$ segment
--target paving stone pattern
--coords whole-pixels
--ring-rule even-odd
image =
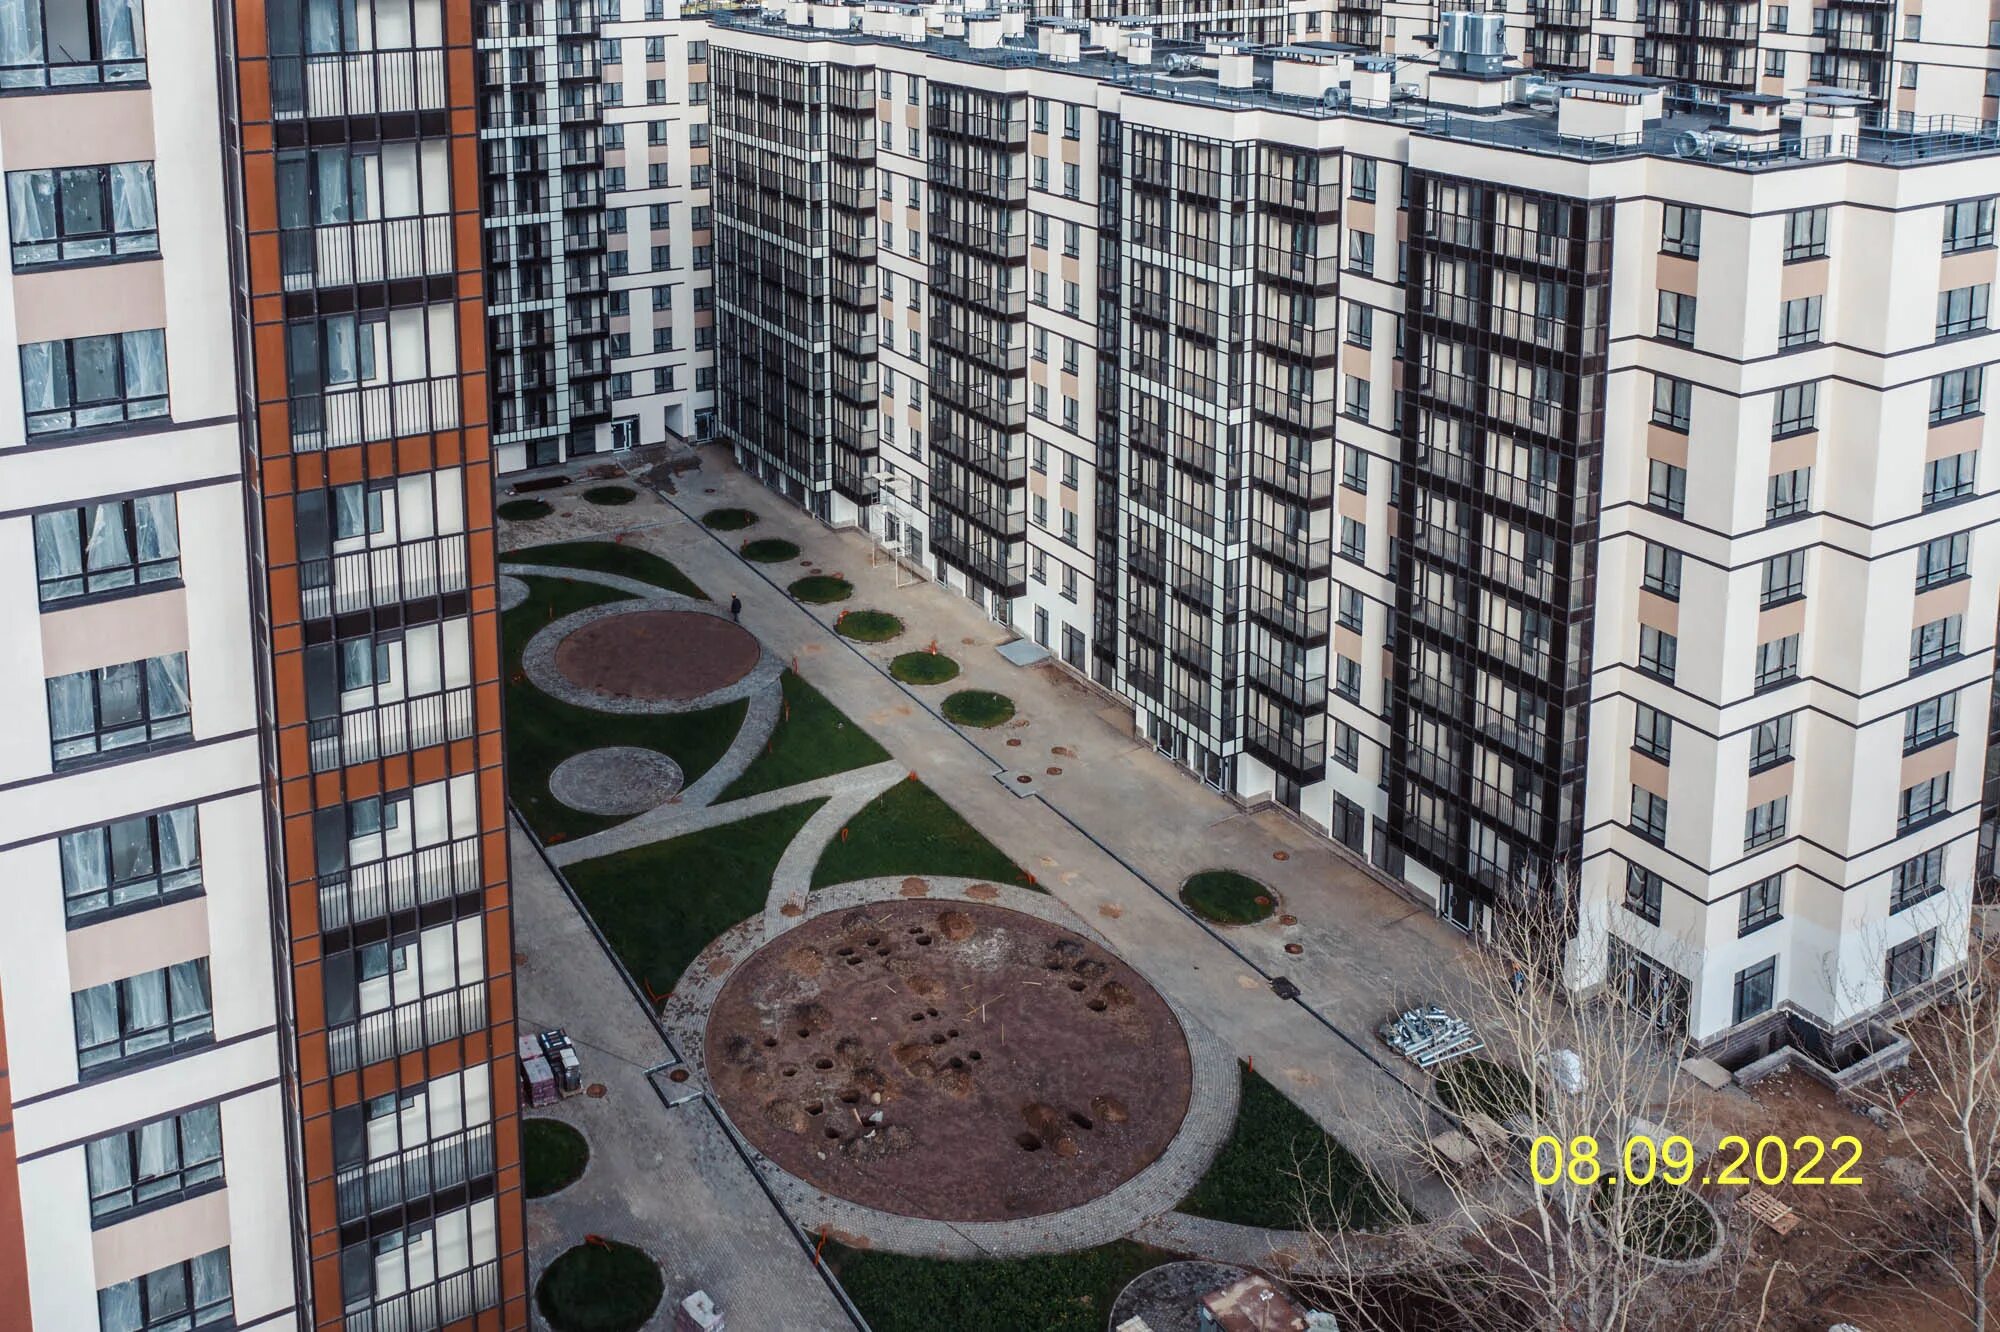
[[[549,789],[556,799],[573,809],[599,815],[632,815],[664,804],[682,789],[685,778],[676,760],[657,751],[633,746],[610,746],[580,752],[561,762],[550,774]]]

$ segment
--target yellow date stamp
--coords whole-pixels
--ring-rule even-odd
[[[1545,1188],[1564,1182],[1587,1188],[1609,1177],[1639,1188],[1657,1181],[1671,1185],[1776,1186],[1861,1185],[1858,1171],[1863,1149],[1859,1138],[1844,1134],[1829,1142],[1814,1134],[1790,1139],[1770,1134],[1752,1140],[1741,1135],[1726,1135],[1698,1174],[1697,1150],[1689,1138],[1674,1135],[1657,1141],[1647,1135],[1633,1135],[1625,1141],[1619,1160],[1605,1162],[1598,1138],[1584,1134],[1565,1142],[1551,1134],[1534,1138],[1528,1156],[1534,1182]]]

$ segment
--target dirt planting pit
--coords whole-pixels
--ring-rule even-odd
[[[708,1070],[719,1099],[740,1131],[780,1166],[829,1194],[884,1211],[947,1221],[1011,1220],[1073,1208],[1114,1188],[1152,1163],[1174,1139],[1188,1108],[1192,1072],[1186,1040],[1173,1013],[1147,981],[1104,948],[1048,921],[989,904],[898,899],[818,916],[743,961],[717,996],[707,1026]]]
[[[735,623],[697,611],[639,610],[595,618],[564,637],[554,653],[554,667],[576,686],[610,696],[658,702],[694,699],[742,680],[756,665],[760,649],[755,637]]]

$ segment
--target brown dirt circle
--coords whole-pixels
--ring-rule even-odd
[[[1023,913],[979,903],[899,899],[815,917],[746,959],[724,986],[711,1011],[706,1037],[708,1071],[721,1103],[750,1142],[788,1171],[836,1197],[898,1214],[953,1221],[1010,1220],[1064,1210],[1104,1194],[1157,1160],[1179,1130],[1191,1097],[1191,1059],[1177,1019],[1153,988],[1113,954],[1067,930]]]
[[[558,644],[554,656],[554,667],[575,685],[607,695],[653,701],[687,701],[739,681],[755,667],[759,654],[758,639],[735,623],[701,612],[674,610],[636,610],[598,618],[572,631]]]

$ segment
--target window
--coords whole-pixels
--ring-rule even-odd
[[[1031,245],[1035,248],[1047,249],[1049,244],[1050,219],[1046,214],[1031,213]]]
[[[1955,614],[1922,625],[1912,631],[1910,669],[1914,671],[1957,657],[1961,652],[1962,616]]]
[[[1662,252],[1693,258],[1699,256],[1701,229],[1701,209],[1680,205],[1668,204],[1664,210],[1661,247]]]
[[[159,252],[152,162],[10,172],[6,176],[13,265],[17,271],[61,263],[72,264]]]
[[[1773,6],[1767,8],[1767,30],[1773,32],[1785,32],[1788,28],[1789,6]]]
[[[1063,137],[1072,140],[1080,139],[1081,131],[1081,106],[1076,104],[1063,104]]]
[[[1355,376],[1346,376],[1344,391],[1344,412],[1350,418],[1364,423],[1368,422],[1372,395],[1372,384],[1366,379]]]
[[[1072,199],[1080,198],[1080,165],[1075,163],[1065,163],[1063,167],[1063,191],[1065,196]]]
[[[1378,164],[1374,159],[1362,158],[1350,158],[1349,196],[1356,201],[1371,202],[1375,200],[1377,193]]]
[[[686,53],[687,61],[691,64],[705,63],[708,59],[709,43],[703,39],[702,41],[688,41]]]
[[[1949,812],[1950,774],[1946,771],[1902,791],[1899,798],[1897,835],[1920,826]]]
[[[1631,828],[1637,834],[1654,842],[1664,844],[1667,830],[1668,800],[1634,784],[1632,791]]]
[[[1772,436],[1775,439],[1816,429],[1817,396],[1818,381],[1811,381],[1781,388],[1773,397]]]
[[[1808,467],[1784,472],[1769,477],[1767,488],[1767,522],[1776,522],[1806,513],[1809,504],[1812,469]]]
[[[1944,373],[1931,379],[1929,423],[1935,425],[1978,413],[1982,410],[1984,366],[1976,366]]]
[[[1792,348],[1819,343],[1821,335],[1822,296],[1815,295],[1782,302],[1779,344],[1781,349]]]
[[[1749,769],[1753,774],[1790,760],[1793,756],[1794,714],[1786,714],[1756,724],[1751,735]]]
[[[1076,455],[1070,454],[1063,454],[1062,485],[1071,489],[1075,489],[1079,486],[1080,472],[1079,461]]]
[[[53,760],[59,766],[130,748],[149,746],[191,734],[186,655],[175,654],[56,677],[46,683]]]
[[[1649,479],[1648,506],[1680,517],[1685,511],[1686,471],[1682,467],[1656,459],[1649,462]]]
[[[1338,584],[1337,621],[1342,627],[1358,632],[1363,631],[1365,622],[1365,599],[1358,589]]]
[[[1904,39],[1913,42],[1922,40],[1922,19],[1920,15],[1906,15],[1904,21]]]
[[[1782,50],[1766,50],[1764,72],[1767,77],[1782,78],[1786,75],[1787,61],[1786,53]]]
[[[1372,308],[1361,304],[1350,304],[1347,309],[1346,324],[1346,343],[1367,349],[1372,346],[1373,321],[1374,312]]]
[[[1956,735],[1957,692],[1953,691],[1911,706],[1905,713],[1904,753],[1907,754]]]
[[[179,1200],[205,1185],[219,1183],[223,1178],[222,1145],[218,1106],[208,1105],[88,1142],[85,1152],[93,1225],[102,1225],[139,1206]]]
[[[1913,90],[1917,88],[1919,83],[1919,65],[1913,62],[1901,64],[1901,75],[1900,88],[1907,90]]]
[[[84,1072],[103,1069],[148,1053],[203,1040],[211,1034],[213,1026],[208,977],[208,960],[201,958],[80,991],[72,995],[79,1067]]]
[[[1360,663],[1343,655],[1336,654],[1336,669],[1334,687],[1336,693],[1349,701],[1359,703],[1362,685],[1362,673]]]
[[[1641,625],[1640,634],[1639,665],[1640,669],[1670,683],[1674,680],[1677,661],[1677,637],[1653,627]]]
[[[1995,225],[1995,198],[1962,201],[1947,205],[1944,212],[1943,247],[1945,254],[1956,253],[1990,246],[1994,243]]]
[[[156,329],[22,345],[19,352],[28,435],[48,435],[165,416],[168,410],[164,331]]]
[[[644,39],[645,58],[649,61],[662,61],[666,58],[665,47],[665,38],[660,36],[651,36]]]
[[[1079,577],[1076,569],[1065,565],[1062,570],[1060,594],[1064,599],[1073,602],[1077,601],[1079,593]],[[1070,541],[1074,542],[1074,534],[1075,514],[1065,510],[1065,524]]]
[[[1656,926],[1660,921],[1664,882],[1658,874],[1628,861],[1627,887],[1624,902],[1625,909]]]
[[[1827,252],[1828,211],[1824,206],[1791,212],[1787,214],[1783,255],[1786,263],[1826,256]]]
[[[1599,38],[1598,47],[1598,55],[1600,59],[1609,61],[1615,58],[1615,39],[1607,35]]]
[[[65,913],[72,928],[108,913],[199,893],[203,887],[196,807],[184,806],[63,835],[59,843]]]
[[[1763,562],[1761,577],[1761,606],[1766,608],[1804,595],[1806,551],[1798,550],[1771,557]]]
[[[1770,1010],[1774,1002],[1777,959],[1774,955],[1735,974],[1733,990],[1733,1021],[1739,1023]]]
[[[1920,591],[1949,582],[1966,575],[1968,567],[1969,533],[1962,532],[1930,540],[1918,548],[1916,588]]]
[[[1352,518],[1343,516],[1340,521],[1340,547],[1342,556],[1358,564],[1365,564],[1366,550],[1366,529],[1362,522]]]
[[[71,599],[179,580],[180,572],[176,502],[172,494],[68,508],[34,516],[34,535],[40,603],[44,607]]]
[[[1923,505],[1926,509],[1972,496],[1975,490],[1977,451],[1967,451],[1926,462]]]
[[[1891,875],[1890,913],[1896,914],[1943,891],[1944,846],[1932,848],[1897,865]]]
[[[1739,919],[1739,937],[1746,936],[1779,921],[1782,917],[1782,897],[1783,873],[1778,873],[1747,886],[1742,897]]]
[[[1064,254],[1068,257],[1074,258],[1080,256],[1080,225],[1074,221],[1066,220],[1063,225],[1064,229],[1064,242],[1063,246]]]
[[[1800,635],[1792,634],[1759,644],[1756,650],[1754,688],[1761,690],[1797,679],[1799,663]]]
[[[1349,444],[1342,452],[1342,485],[1359,493],[1366,493],[1368,486],[1368,455],[1366,451]]]
[[[1648,705],[1638,704],[1636,708],[1633,747],[1639,751],[1664,763],[1670,762],[1673,724],[1671,717]]]
[[[1887,950],[1885,961],[1885,993],[1888,998],[1897,997],[1929,981],[1935,972],[1937,931],[1933,929]]]
[[[1366,275],[1372,274],[1375,263],[1375,237],[1373,233],[1356,230],[1349,233],[1350,238],[1348,257],[1350,270]]]
[[[228,1249],[219,1249],[98,1291],[100,1332],[179,1332],[209,1326],[234,1327],[232,1292]]]
[[[141,0],[18,0],[7,7],[7,20],[0,23],[0,89],[54,87],[142,81],[147,76],[145,26]]]
[[[1768,845],[1785,835],[1788,813],[1789,796],[1781,796],[1747,810],[1745,817],[1744,848],[1746,852]]]
[[[1658,311],[1657,332],[1659,337],[1679,344],[1692,346],[1694,342],[1696,302],[1695,297],[1669,291],[1661,291],[1658,295]]]
[[[1033,122],[1034,132],[1046,135],[1049,129],[1049,104],[1047,100],[1042,98],[1035,98],[1032,102]]]
[[[1987,331],[1989,323],[1990,284],[1982,283],[1941,292],[1938,298],[1936,336],[1940,339]]]
[[[1336,721],[1334,725],[1333,758],[1342,766],[1358,772],[1358,757],[1359,739],[1358,732],[1351,726],[1345,723]]]
[[[1682,553],[1655,543],[1647,542],[1644,559],[1643,588],[1670,598],[1678,599],[1681,587]]]
[[[1036,526],[1044,528],[1048,527],[1048,502],[1045,496],[1037,495],[1033,497],[1032,506],[1033,520]]]
[[[1653,401],[1652,422],[1685,434],[1689,428],[1692,386],[1688,381],[1656,374],[1653,381]]]

